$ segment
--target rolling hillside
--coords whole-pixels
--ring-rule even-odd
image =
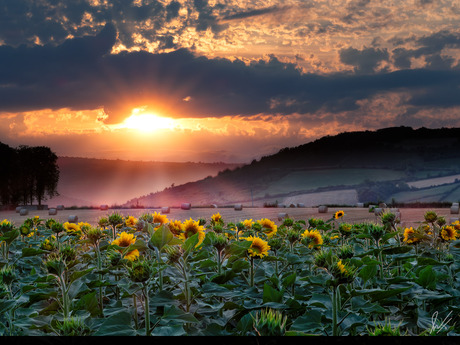
[[[60,195],[45,202],[50,206],[62,204],[66,206],[98,206],[102,204],[112,205],[124,203],[128,199],[142,195],[152,191],[159,191],[174,184],[179,185],[191,181],[199,180],[208,176],[214,176],[221,170],[237,168],[238,164],[214,163],[201,163],[149,162],[63,157],[58,157],[58,164],[60,171],[60,177],[57,189]]]
[[[388,201],[397,196],[413,193],[419,190],[416,186],[409,186],[410,182],[426,179],[458,175],[460,171],[460,128],[426,129],[428,128],[413,129],[409,127],[396,127],[372,131],[351,132],[325,137],[297,147],[283,149],[271,156],[266,156],[247,165],[222,171],[217,176],[169,188],[163,191],[131,199],[125,205],[141,204],[148,206],[177,206],[184,202],[189,202],[193,205],[230,205],[236,203],[252,204],[260,206],[266,203],[283,202],[293,200],[310,205],[325,203],[331,204],[330,192],[337,192],[336,203],[353,205],[357,202],[367,202]],[[458,193],[453,193],[434,191],[431,196],[429,189],[433,187],[425,188],[422,200],[441,201],[452,201],[445,198],[456,198]]]

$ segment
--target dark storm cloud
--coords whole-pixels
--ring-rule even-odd
[[[370,73],[374,72],[376,68],[381,61],[388,61],[389,57],[389,52],[385,49],[366,48],[362,50],[358,50],[350,47],[351,48],[342,49],[339,54],[340,60],[344,63],[349,65],[354,66],[355,72],[360,73]]]
[[[168,115],[178,117],[194,117],[267,114],[312,114],[320,110],[335,112],[358,109],[357,101],[388,91],[403,91],[412,94],[408,104],[420,107],[443,107],[460,105],[458,93],[460,71],[448,69],[442,70],[403,70],[390,73],[333,74],[327,75],[303,74],[294,64],[282,63],[272,55],[268,61],[260,60],[247,65],[239,60],[231,61],[227,59],[199,57],[184,49],[162,54],[154,54],[146,52],[123,52],[115,55],[109,54],[116,38],[116,31],[113,25],[107,25],[98,35],[72,39],[57,46],[12,47],[0,45],[0,111],[24,111],[28,110],[70,108],[76,110],[104,108],[109,115],[108,122],[117,122],[130,115],[132,107],[147,106],[162,110]],[[378,62],[387,58],[385,51],[372,49],[361,52],[348,50],[343,52],[342,59],[350,59],[360,72],[371,72]],[[367,54],[374,57],[360,60]],[[365,65],[364,60],[372,61]]]
[[[407,43],[414,43],[418,48],[414,49],[400,48],[393,49],[393,57],[395,66],[399,68],[411,68],[411,59],[416,58],[425,57],[427,64],[426,68],[433,69],[440,69],[451,68],[455,60],[448,56],[441,55],[444,48],[449,48],[460,49],[460,33],[445,31],[441,31],[430,35],[418,38],[414,38],[403,40],[394,41],[394,43],[399,45]]]

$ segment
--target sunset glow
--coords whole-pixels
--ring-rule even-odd
[[[175,121],[172,119],[163,117],[148,113],[142,114],[134,114],[124,120],[121,127],[137,130],[141,132],[151,132],[168,129],[173,129],[175,125]]]
[[[239,1],[195,0],[130,1],[120,2],[81,0],[78,6],[62,0],[38,2],[27,0],[15,0],[4,3],[0,39],[0,141],[13,146],[38,143],[50,147],[60,155],[108,158],[133,157],[149,160],[154,159],[181,160],[230,160],[234,162],[248,162],[286,147],[299,145],[345,131],[373,130],[395,126],[438,128],[460,126],[460,27],[460,4],[456,1],[435,1],[423,0],[378,2],[354,0],[307,1],[301,0]]]

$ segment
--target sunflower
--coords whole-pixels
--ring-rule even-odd
[[[190,219],[183,222],[183,232],[178,237],[184,240],[185,240],[198,233],[198,238],[199,240],[196,246],[197,247],[202,243],[205,237],[205,231],[203,226],[199,225],[199,221],[194,221],[191,217]]]
[[[457,238],[460,234],[460,221],[458,220],[457,220],[450,225],[453,226],[457,232]]]
[[[312,230],[308,230],[308,229],[304,231],[304,233],[300,236],[307,241],[308,248],[314,248],[323,244],[323,239],[321,235],[318,230],[314,229]]]
[[[125,223],[127,227],[135,227],[135,225],[136,225],[138,221],[135,217],[131,216],[129,216],[125,219]]]
[[[340,210],[336,212],[335,211],[334,218],[334,219],[338,219],[344,216],[344,211]]]
[[[135,243],[136,242],[136,238],[133,234],[129,234],[125,232],[123,232],[110,244],[116,245],[120,247],[126,248]],[[124,255],[124,258],[128,259],[130,261],[134,261],[138,256],[139,258],[139,252],[136,248],[135,250],[131,251]]]
[[[168,226],[169,230],[174,234],[172,235],[178,236],[184,231],[184,227],[181,221],[179,220],[169,221]]]
[[[166,215],[163,215],[159,213],[155,212],[152,215],[154,224],[158,223],[162,225],[168,223],[168,219]]]
[[[221,215],[219,214],[221,213],[216,213],[211,216],[211,220],[212,224],[219,224],[223,223],[223,219]]]
[[[440,234],[441,234],[442,239],[446,241],[455,240],[457,236],[457,232],[454,226],[446,226],[444,227],[443,227]]]
[[[264,258],[262,257],[268,255],[268,250],[270,250],[270,247],[267,242],[262,239],[258,237],[252,236],[248,236],[250,237],[245,238],[245,240],[253,242],[248,250],[248,254],[252,257],[257,257]]]
[[[339,270],[341,274],[347,274],[348,272],[341,260],[339,261],[338,261],[336,265]]]
[[[261,225],[262,229],[261,229],[267,236],[269,238],[273,237],[276,234],[277,230],[277,226],[274,222],[269,219],[265,218],[261,219],[256,222],[259,223]]]
[[[63,225],[63,226],[67,232],[68,233],[77,233],[81,231],[81,230],[80,226],[74,223],[65,222]]]
[[[419,242],[421,240],[413,235],[417,234],[416,233],[416,231],[411,227],[407,228],[405,228],[404,233],[404,240],[402,240],[408,244],[415,244]]]
[[[252,219],[247,219],[242,222],[244,226],[246,229],[250,229],[254,223]]]

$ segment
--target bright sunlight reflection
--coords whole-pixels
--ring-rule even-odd
[[[140,131],[147,132],[166,129],[173,129],[175,124],[173,119],[162,117],[149,113],[145,113],[143,114],[134,114],[127,118],[123,123],[123,127],[131,129],[135,129]]]

